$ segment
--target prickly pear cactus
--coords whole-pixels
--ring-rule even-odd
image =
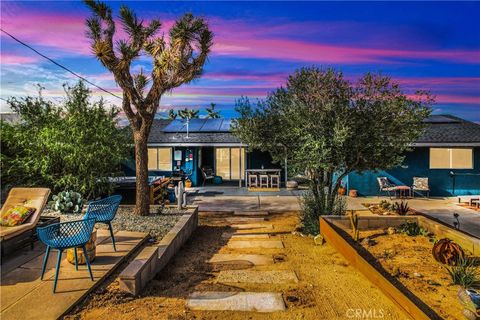
[[[83,207],[84,201],[80,193],[69,190],[67,191],[63,191],[52,197],[52,201],[49,202],[50,209],[64,213],[80,213]]]
[[[458,244],[447,238],[443,238],[434,244],[432,251],[432,254],[435,260],[443,264],[456,265],[459,260],[464,258],[465,254],[462,248]]]

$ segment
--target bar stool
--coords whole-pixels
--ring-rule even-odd
[[[259,175],[260,184],[260,188],[266,187],[267,189],[269,185],[269,176],[265,174],[260,174],[262,175]]]
[[[280,176],[278,175],[270,175],[270,187],[273,188],[280,188]]]
[[[258,187],[258,178],[256,174],[248,174],[248,186],[251,187]]]

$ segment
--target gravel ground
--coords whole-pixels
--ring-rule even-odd
[[[112,222],[114,231],[121,230],[139,232],[148,232],[155,239],[160,240],[175,224],[183,213],[183,211],[179,213],[176,208],[164,208],[159,214],[159,206],[151,206],[151,214],[148,216],[142,216],[134,215],[133,212],[134,206],[130,205],[123,205],[119,207],[116,217]],[[64,214],[47,209],[41,214],[44,216],[59,216],[62,222],[77,220],[83,219],[84,212],[77,214]],[[95,226],[100,229],[107,229],[109,226],[99,223]]]

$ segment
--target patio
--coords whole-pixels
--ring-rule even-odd
[[[40,280],[41,269],[45,248],[43,244],[37,241],[33,250],[26,248],[2,259],[1,276],[1,318],[5,320],[12,319],[57,319],[65,314],[97,286],[101,283],[135,251],[148,238],[146,233],[119,231],[115,233],[117,252],[113,251],[108,231],[100,228],[97,232],[97,256],[91,265],[94,278],[94,282],[90,280],[86,266],[80,266],[77,272],[74,266],[64,259],[62,260],[56,295],[52,293],[56,252],[52,251],[48,262],[44,280]]]

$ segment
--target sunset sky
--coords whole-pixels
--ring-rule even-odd
[[[429,90],[436,96],[435,113],[448,113],[480,123],[480,3],[476,2],[398,2],[304,2],[300,3],[280,2],[109,2],[117,17],[120,4],[125,3],[136,11],[139,16],[147,21],[154,17],[162,20],[165,34],[175,19],[186,12],[205,17],[215,35],[214,46],[203,76],[189,85],[184,85],[161,99],[160,113],[170,108],[197,107],[203,108],[215,101],[224,117],[234,116],[233,108],[235,100],[244,95],[252,99],[265,97],[269,92],[285,83],[287,75],[299,67],[311,65],[332,66],[344,72],[345,76],[353,81],[366,71],[381,72],[396,79],[408,94],[420,89]],[[90,13],[82,2],[23,2],[1,1],[1,24],[2,28],[62,64],[77,72],[98,85],[116,93],[120,92],[112,77],[92,55],[88,41],[85,36],[85,20]],[[76,78],[1,33],[1,97],[36,95],[37,83],[45,87],[44,96],[54,100],[63,96],[63,83],[75,84]],[[149,60],[144,57],[135,64],[135,69],[150,69]],[[111,103],[120,104],[118,99],[94,90],[96,96],[104,95]],[[2,111],[8,111],[5,102],[1,100]]]

